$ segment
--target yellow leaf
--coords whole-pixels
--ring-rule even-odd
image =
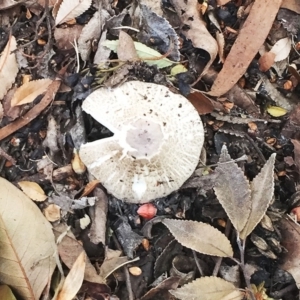
[[[75,262],[66,278],[64,282],[61,290],[58,295],[57,300],[71,300],[75,297],[81,286],[84,278],[85,267],[86,263],[86,255],[84,251],[78,256],[78,257]]]
[[[272,116],[275,117],[279,117],[284,116],[287,112],[288,111],[283,108],[275,106],[270,106],[267,108],[267,112]]]
[[[16,90],[13,97],[11,101],[11,105],[12,107],[29,103],[33,102],[37,96],[47,91],[47,89],[52,82],[54,80],[48,79],[40,79],[42,80],[37,80],[28,82],[24,84]]]
[[[45,201],[47,198],[43,190],[37,183],[28,181],[22,181],[18,183],[18,184],[25,194],[31,199],[38,202],[42,201]]]
[[[0,299],[11,300],[16,300],[16,299],[9,286],[7,285],[1,285],[0,288]]]
[[[187,72],[187,69],[181,64],[177,64],[179,65],[174,66],[171,70],[170,74],[173,76],[178,75],[176,74]]]

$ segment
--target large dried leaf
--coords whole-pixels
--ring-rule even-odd
[[[250,214],[247,222],[244,229],[240,233],[240,238],[245,239],[253,230],[256,226],[261,220],[265,214],[274,194],[274,167],[276,154],[273,153],[268,160],[257,176],[253,180],[251,183],[251,205]]]
[[[249,15],[238,35],[238,36],[227,57],[221,71],[218,75],[211,89],[210,94],[214,96],[221,96],[230,90],[246,71],[249,65],[255,56],[268,35],[279,8],[282,0],[256,0],[252,7]]]
[[[1,54],[0,63],[0,100],[4,97],[9,88],[11,87],[15,80],[16,76],[18,72],[18,66],[15,53],[10,53],[15,50],[17,45],[16,40],[14,36],[10,36],[10,37],[7,44],[5,48]]]
[[[174,291],[169,291],[172,295],[179,299],[186,300],[186,299],[201,300],[242,300],[244,297],[244,293],[236,288],[233,284],[225,280],[218,277],[203,277],[196,280],[181,287]]]
[[[230,243],[226,236],[218,230],[210,225],[201,222],[189,221],[166,219],[164,219],[163,222],[168,228],[174,236],[179,243],[188,248],[192,249],[201,253],[215,256],[226,257],[233,257],[233,251]]]
[[[233,161],[228,153],[226,146],[223,146],[218,165],[216,171],[218,174],[215,185],[214,190],[217,197],[219,201],[223,207],[236,230],[240,232],[245,226],[250,214],[251,205],[250,198],[251,193],[250,189],[250,185],[243,172],[234,161]]]
[[[54,81],[50,79],[40,79],[42,80],[37,80],[28,82],[23,85],[19,88],[16,91],[11,101],[11,105],[12,107],[29,103],[33,102],[37,96],[46,92],[49,85]]]
[[[55,20],[55,25],[57,25],[66,22],[79,16],[83,13],[91,6],[92,0],[64,0],[59,7]]]
[[[300,227],[298,223],[295,223],[289,219],[283,218],[280,223],[280,231],[282,235],[282,239],[281,243],[287,251],[283,256],[281,260],[281,268],[290,273],[293,277],[297,286],[300,290],[300,268],[299,264],[300,260],[300,246],[299,248],[300,240]]]
[[[170,60],[165,58],[158,59],[163,55],[161,54],[155,50],[150,48],[143,44],[138,42],[134,42],[135,47],[138,57],[143,60],[149,65],[155,65],[159,68],[164,68],[170,66],[174,64],[175,63]],[[115,52],[117,52],[117,49],[119,44],[119,40],[107,40],[101,44]],[[149,60],[146,59],[151,59]]]
[[[0,282],[7,284],[24,299],[39,299],[42,292],[50,279],[56,265],[54,255],[57,251],[51,226],[38,208],[26,195],[13,185],[3,178],[0,178],[0,246],[1,250],[0,255]]]
[[[58,295],[57,300],[71,300],[75,297],[81,286],[84,278],[84,274],[86,261],[86,255],[84,251],[78,256],[78,257],[75,262],[66,278],[64,282],[61,290]]]

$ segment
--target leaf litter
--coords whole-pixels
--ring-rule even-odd
[[[24,215],[19,216],[23,226],[18,227],[18,234],[27,240],[32,233],[26,222],[36,221],[38,241],[46,237],[41,231],[47,223],[63,241],[58,244],[57,268],[70,279],[55,286],[56,270],[51,281],[54,291],[44,290],[48,299],[61,293],[63,298],[88,296],[101,299],[109,297],[149,299],[191,298],[200,299],[261,299],[268,298],[296,299],[299,267],[291,255],[297,257],[297,243],[291,249],[289,239],[297,240],[296,236],[289,235],[289,226],[282,225],[285,211],[297,214],[300,203],[298,195],[300,132],[298,96],[299,92],[299,5],[295,0],[272,1],[151,1],[131,2],[42,0],[36,1],[5,1],[0,5],[1,15],[0,67],[3,107],[0,135],[1,176],[13,183],[9,191],[17,190],[28,200],[19,205],[6,201],[6,209],[15,213],[25,205]],[[84,143],[112,137],[110,130],[82,112],[81,106],[87,96],[100,87],[113,91],[126,82],[136,80],[135,91],[140,81],[168,87],[165,95],[156,93],[155,97],[164,97],[164,102],[172,104],[174,94],[180,94],[188,98],[200,115],[205,128],[205,144],[196,170],[181,188],[143,206],[116,199],[103,188],[104,182],[95,181],[82,162],[79,150]],[[157,167],[154,163],[149,169],[139,170],[133,178],[132,187],[141,194],[145,188],[143,176],[153,175]],[[149,120],[157,111],[126,110],[126,97],[121,95],[123,103],[120,114],[133,116],[133,120]],[[138,147],[154,141],[170,122],[168,114],[176,108],[171,106],[163,114],[163,122],[157,127],[151,124],[149,132],[156,128],[154,139],[139,140]],[[129,142],[128,134],[140,127],[131,128],[131,120],[126,126],[115,128],[115,136],[123,147]],[[121,192],[127,175],[121,168],[114,168],[108,176],[121,175],[113,182]],[[3,291],[17,296],[23,295],[16,284],[1,276],[0,283],[11,288]],[[54,263],[51,258],[51,271],[40,285],[31,289],[37,296],[44,287],[49,286]],[[174,179],[166,176],[152,181],[153,189],[160,189]],[[110,159],[109,154],[117,150],[112,148],[106,157],[99,156],[93,166],[103,166]],[[168,152],[166,158],[178,150],[185,154],[187,145],[178,144]],[[225,270],[226,266],[245,277],[235,281]],[[131,154],[131,165],[136,159],[136,146],[124,150],[123,155]],[[195,139],[182,122],[181,130],[195,145]],[[149,90],[144,96],[144,109],[154,95]],[[183,102],[178,105],[178,118],[184,117]],[[32,205],[42,218],[31,216]],[[112,274],[118,281],[118,290],[114,289]],[[48,257],[32,263],[38,267]],[[105,99],[98,99],[98,106],[103,105]],[[53,237],[47,234],[47,239],[53,244]],[[78,267],[72,265],[79,256]],[[5,223],[13,221],[6,215]],[[14,186],[22,187],[24,194]],[[169,137],[176,136],[175,130]]]

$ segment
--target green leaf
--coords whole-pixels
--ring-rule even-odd
[[[156,60],[145,60],[154,58],[152,59],[158,58],[162,56],[159,52],[143,44],[138,42],[134,42],[135,48],[137,52],[138,57],[143,60],[144,60],[144,62],[151,66],[151,65],[155,65],[159,68],[164,68],[170,66],[174,64],[174,62],[166,58],[164,58]],[[119,40],[107,40],[101,45],[103,45],[111,50],[116,53],[119,42]]]

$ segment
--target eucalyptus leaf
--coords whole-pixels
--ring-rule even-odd
[[[170,66],[174,64],[174,62],[166,58],[156,59],[157,58],[162,57],[162,54],[161,54],[157,51],[139,42],[134,42],[134,44],[138,57],[143,60],[143,61],[149,65],[155,65],[159,68],[164,68]],[[107,40],[102,43],[102,45],[103,45],[111,50],[116,53],[117,53],[118,46],[119,44],[119,40]],[[146,60],[149,59],[151,60]]]

